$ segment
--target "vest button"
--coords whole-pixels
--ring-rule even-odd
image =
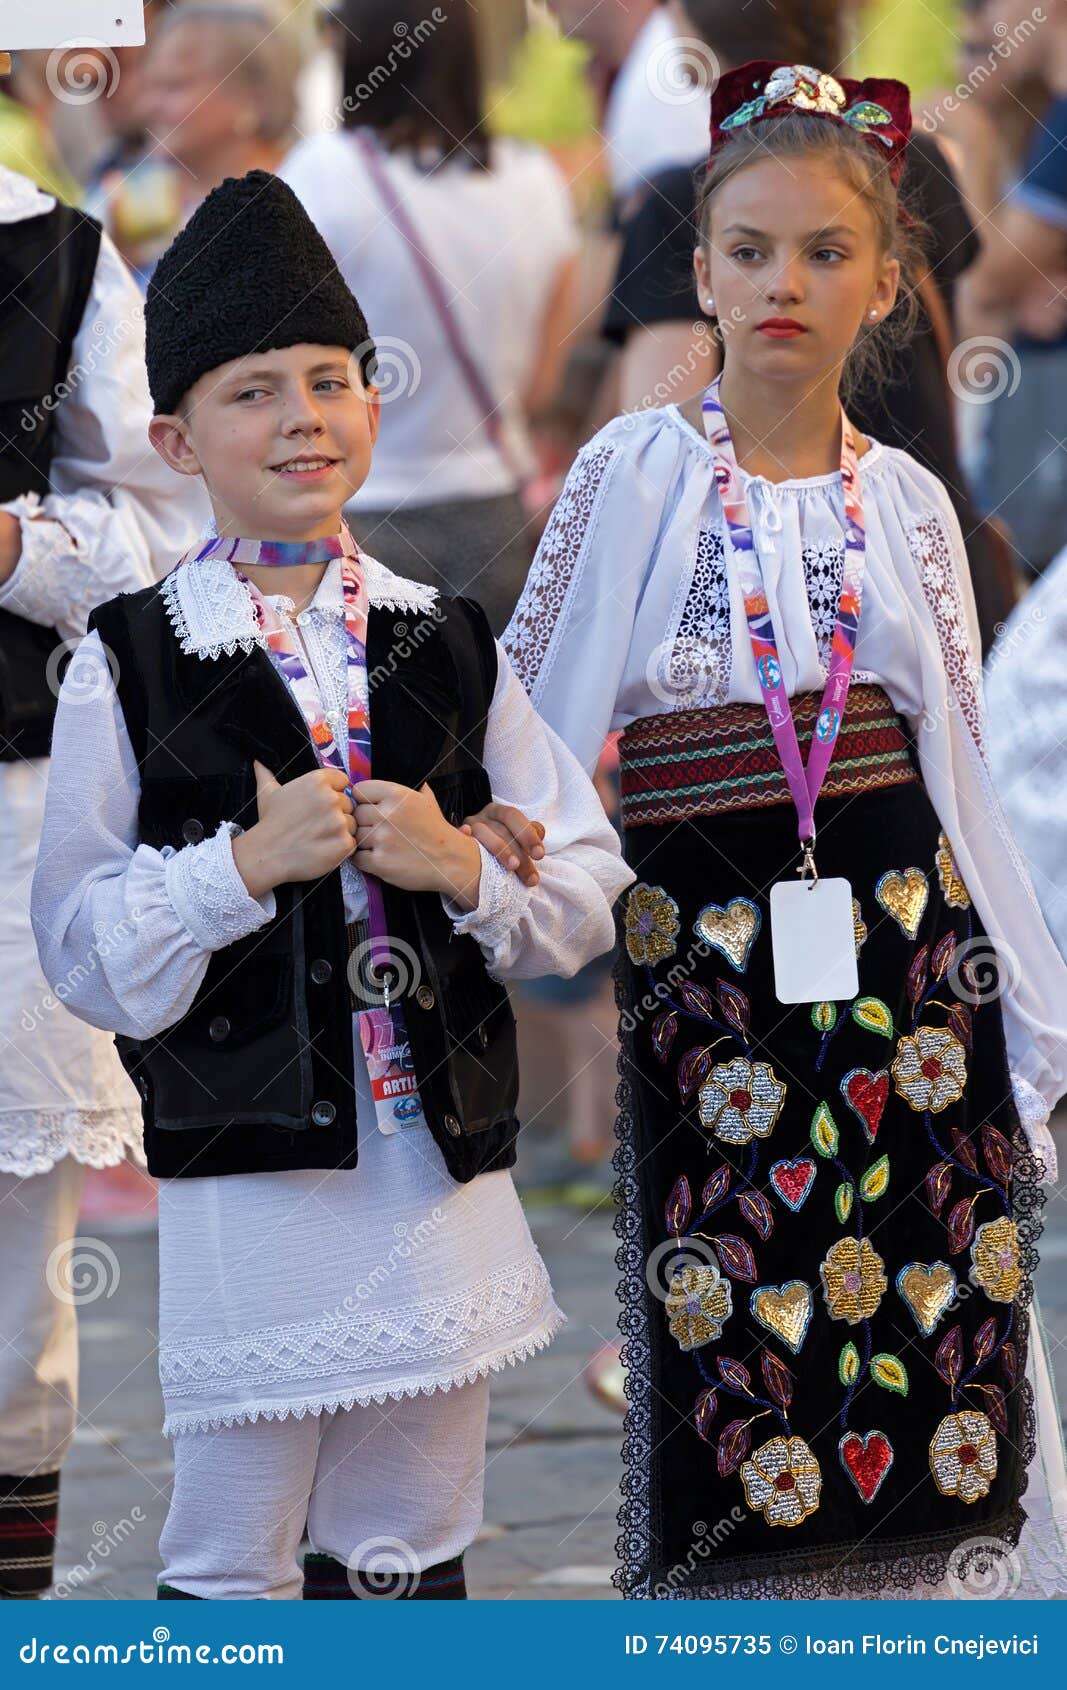
[[[189,844],[194,845],[202,842],[205,836],[205,829],[202,823],[196,818],[190,818],[185,821],[181,830],[183,839]]]
[[[420,1008],[427,1011],[433,1008],[435,1003],[435,996],[431,988],[426,985],[421,985],[416,992],[416,1002]]]
[[[230,1021],[224,1016],[218,1016],[213,1018],[209,1024],[208,1031],[210,1039],[217,1043],[224,1041],[230,1033]]]
[[[317,1126],[324,1127],[331,1126],[336,1117],[336,1107],[327,1100],[320,1100],[314,1104],[311,1113],[312,1122]]]
[[[444,1124],[447,1131],[451,1136],[459,1136],[462,1130],[461,1124],[458,1118],[452,1114],[446,1114],[444,1118]]]
[[[478,1035],[479,1043],[482,1049],[486,1049],[490,1041],[490,1036],[484,1024],[479,1026],[478,1031]]]
[[[327,983],[332,977],[333,969],[328,960],[323,958],[315,958],[310,967],[311,978],[315,984],[320,985]]]

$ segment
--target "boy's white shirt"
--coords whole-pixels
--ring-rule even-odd
[[[232,860],[233,822],[195,845],[157,850],[138,839],[139,775],[106,653],[96,632],[80,646],[60,692],[45,818],[32,895],[34,930],[47,979],[63,983],[67,1008],[93,1025],[140,1039],[160,1033],[188,1012],[214,952],[257,930],[275,916],[275,895],[251,898]],[[443,900],[455,931],[473,935],[496,978],[570,975],[614,944],[614,898],[634,879],[589,778],[556,734],[539,719],[498,644],[498,677],[488,717],[483,759],[495,798],[514,804],[547,827],[538,887],[530,889],[483,850],[479,906],[467,914]],[[175,637],[202,660],[266,641],[254,625],[249,594],[223,559],[184,563],[163,585]],[[300,631],[320,651],[316,674],[343,670],[343,594],[340,563],[334,559],[324,575]],[[398,577],[375,560],[365,560],[371,603],[409,612],[432,609],[437,590]],[[348,862],[341,867],[347,919],[356,919],[367,908],[362,878]],[[338,636],[330,662],[330,626]]]

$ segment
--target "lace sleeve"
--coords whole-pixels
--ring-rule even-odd
[[[595,532],[597,515],[616,455],[615,444],[598,436],[578,454],[542,538],[524,589],[502,640],[516,674],[535,705],[544,689],[567,616],[584,571]]]
[[[981,646],[972,594],[965,594],[953,554],[952,537],[941,512],[926,512],[908,531],[909,544],[939,638],[949,685],[978,750],[984,749],[983,706],[980,669],[976,654]],[[962,536],[957,526],[956,537],[962,552]],[[962,567],[967,568],[965,554]]]

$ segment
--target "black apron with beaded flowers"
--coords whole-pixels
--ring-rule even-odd
[[[984,932],[914,764],[907,729],[880,688],[858,686],[819,806],[819,871],[851,879],[860,990],[853,1002],[782,1006],[773,992],[768,900],[771,884],[790,875],[796,860],[795,816],[762,707],[730,706],[636,721],[621,739],[625,855],[639,877],[620,908],[620,1139],[616,1162],[628,1410],[617,1584],[631,1597],[884,1594],[943,1579],[974,1539],[1006,1556],[1018,1539],[1034,1416],[1024,1372],[1040,1176],[1020,1131],[1010,1088],[999,999],[1008,975]],[[809,743],[820,699],[811,693],[792,700],[803,749]]]

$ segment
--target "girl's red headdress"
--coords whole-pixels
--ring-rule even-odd
[[[731,70],[720,78],[712,93],[711,157],[732,132],[763,120],[796,111],[816,114],[850,127],[884,152],[893,184],[899,183],[912,126],[909,89],[905,83],[888,78],[839,79],[809,66],[756,60]]]

